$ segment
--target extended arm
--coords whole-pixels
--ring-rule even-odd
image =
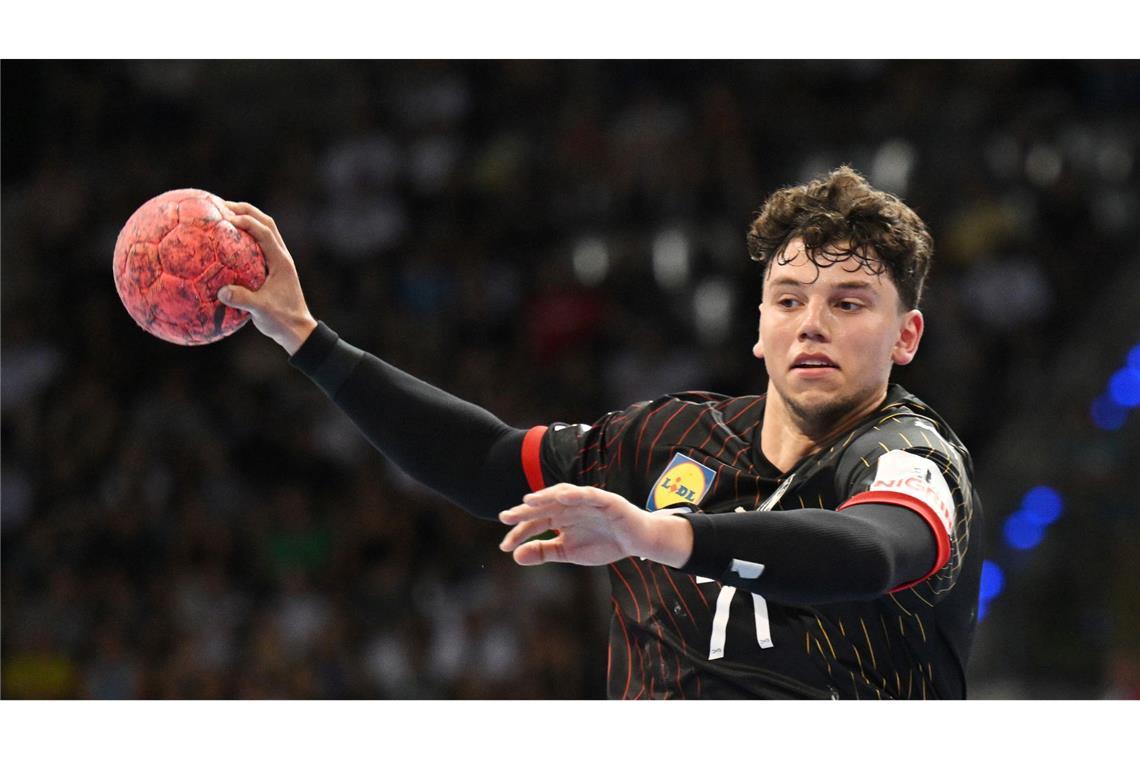
[[[811,604],[873,598],[927,574],[936,557],[935,540],[927,524],[913,512],[890,505],[860,504],[837,513],[829,510],[798,510],[786,512],[751,512],[708,515],[649,514],[619,496],[599,489],[560,484],[524,497],[524,504],[503,512],[500,519],[512,527],[500,547],[513,553],[517,562],[526,565],[555,561],[597,565],[616,561],[628,556],[641,557],[753,591],[777,602]],[[560,531],[554,539],[527,542],[526,538],[547,530]]]
[[[312,379],[351,419],[371,443],[415,479],[447,496],[466,510],[484,519],[494,519],[503,505],[516,503],[528,489],[519,454],[526,431],[508,426],[486,410],[443,391],[344,342],[322,322],[289,361]]]
[[[469,512],[491,520],[504,505],[514,503],[528,490],[519,454],[525,431],[507,426],[486,410],[457,398],[343,342],[332,330],[314,320],[305,302],[293,260],[273,219],[248,203],[227,203],[230,222],[254,235],[266,255],[269,271],[265,284],[255,292],[236,286],[223,287],[218,295],[222,302],[250,313],[256,328],[291,354],[291,364],[307,374],[352,419],[369,441],[413,477],[447,496]]]

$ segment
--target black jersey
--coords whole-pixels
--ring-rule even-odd
[[[981,505],[973,486],[969,454],[946,424],[918,399],[893,384],[882,406],[783,474],[764,458],[759,445],[765,396],[728,397],[700,392],[673,395],[608,414],[591,426],[559,424],[532,429],[523,445],[523,464],[532,490],[560,481],[605,488],[658,515],[679,511],[711,514],[757,510],[839,509],[861,502],[896,504],[917,511],[935,532],[939,559],[926,577],[872,600],[809,605],[778,604],[748,590],[749,568],[735,568],[732,578],[707,579],[633,556],[610,565],[612,615],[607,688],[610,698],[964,698],[965,668],[975,625],[981,562]],[[818,563],[835,562],[834,557],[820,556]]]

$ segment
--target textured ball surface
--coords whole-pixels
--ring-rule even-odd
[[[114,251],[113,270],[116,289],[129,314],[143,329],[157,337],[181,345],[197,345],[215,342],[235,332],[249,320],[249,314],[223,305],[215,296],[222,285],[237,284],[254,291],[261,287],[268,273],[263,251],[253,237],[223,219],[223,199],[200,189],[177,189],[152,198],[132,214],[119,234]]]

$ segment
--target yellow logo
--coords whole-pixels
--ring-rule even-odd
[[[685,506],[696,507],[710,489],[716,473],[711,469],[678,452],[652,487],[647,505],[649,511]]]

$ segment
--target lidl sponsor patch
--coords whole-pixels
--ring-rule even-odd
[[[667,508],[684,506],[693,507],[699,504],[711,488],[716,475],[713,470],[678,452],[664,470],[651,489],[647,505],[648,511],[655,511]]]

